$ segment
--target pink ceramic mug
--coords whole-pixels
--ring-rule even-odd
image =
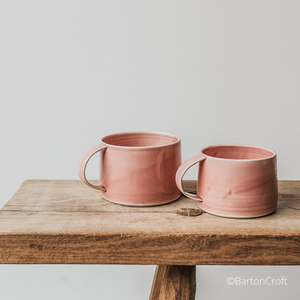
[[[198,201],[198,205],[202,210],[215,215],[227,217],[242,218],[247,218],[263,216],[271,213],[276,210],[278,198],[277,167],[276,158],[276,153],[272,150],[261,147],[241,145],[219,145],[205,148],[197,155],[184,162],[179,168],[176,174],[176,184],[185,196]],[[190,167],[199,162],[198,180],[197,183],[197,195],[183,191],[182,184],[182,179],[185,173]]]
[[[103,197],[112,202],[120,204],[138,206],[147,206],[158,205],[170,202],[180,197],[181,193],[178,189],[175,182],[175,175],[177,170],[181,163],[181,142],[179,138],[172,135],[160,133],[133,132],[108,135],[103,138],[100,144],[88,150],[80,160],[78,172],[81,180],[90,187],[100,190]],[[94,185],[87,180],[85,173],[86,166],[90,158],[100,150],[100,185]]]

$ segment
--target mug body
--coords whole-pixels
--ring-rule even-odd
[[[158,205],[170,202],[180,197],[181,193],[177,187],[175,181],[175,173],[181,163],[181,140],[175,136],[161,133],[132,132],[126,133],[113,134],[103,138],[102,143],[107,147],[100,154],[100,183],[107,189],[101,191],[102,196],[106,199],[115,203],[127,205],[140,206],[145,206]]]
[[[202,150],[201,153],[205,158],[199,165],[197,188],[197,194],[202,200],[199,204],[200,208],[207,212],[220,216],[244,218],[264,216],[271,213],[276,210],[278,197],[277,169],[276,154],[273,150],[261,147],[241,145],[221,145],[219,146],[211,146]]]

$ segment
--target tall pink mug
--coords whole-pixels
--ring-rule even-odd
[[[216,145],[202,149],[200,153],[184,162],[178,169],[176,173],[176,183],[178,187],[184,195],[194,200],[198,201],[198,206],[204,211],[219,216],[237,218],[250,218],[268,215],[276,210],[278,199],[277,160],[276,154],[273,150],[263,147],[243,145]],[[197,193],[193,194],[183,190],[182,181],[184,175],[190,167],[199,163],[197,185]]]
[[[148,206],[164,204],[173,201],[181,196],[181,193],[177,187],[175,181],[175,175],[177,170],[181,163],[181,142],[179,138],[169,134],[145,132],[129,132],[109,135],[102,138],[101,143],[86,151],[81,158],[78,169],[78,173],[81,180],[90,187],[99,190],[103,198],[115,203],[133,206]],[[100,177],[99,184],[95,185],[86,178],[86,167],[91,157],[98,152],[100,153]]]

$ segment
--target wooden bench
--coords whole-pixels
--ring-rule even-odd
[[[78,180],[29,180],[24,182],[14,196],[0,211],[0,263],[19,264],[132,264],[157,265],[151,292],[150,299],[194,299],[196,288],[195,265],[298,265],[300,261],[300,181],[279,181],[279,202],[277,211],[265,217],[253,219],[233,219],[217,217],[206,213],[199,214],[197,203],[183,196],[178,200],[170,204],[153,207],[130,207],[113,204],[103,199],[98,191],[88,188]],[[195,191],[195,181],[184,181],[185,188],[190,191]]]

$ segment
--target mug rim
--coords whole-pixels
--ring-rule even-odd
[[[250,161],[259,161],[271,159],[277,156],[277,154],[273,149],[261,146],[246,144],[218,144],[214,145],[211,145],[204,148],[202,148],[200,153],[207,158],[218,160],[227,161],[236,161],[240,162],[245,161],[245,162]],[[216,147],[229,147],[243,147],[261,149],[266,150],[271,152],[274,153],[270,156],[262,158],[248,159],[242,159],[224,158],[216,157],[203,153],[203,151],[209,148]]]
[[[152,149],[164,147],[167,147],[175,145],[181,142],[181,140],[179,137],[172,134],[160,132],[142,131],[134,131],[130,132],[122,132],[110,134],[105,136],[101,139],[101,143],[102,143],[107,146],[115,148],[124,149]],[[172,143],[163,144],[159,145],[147,146],[126,146],[110,144],[110,143],[103,141],[107,138],[119,135],[129,135],[132,134],[148,134],[164,136],[171,137],[176,139],[176,141]]]

